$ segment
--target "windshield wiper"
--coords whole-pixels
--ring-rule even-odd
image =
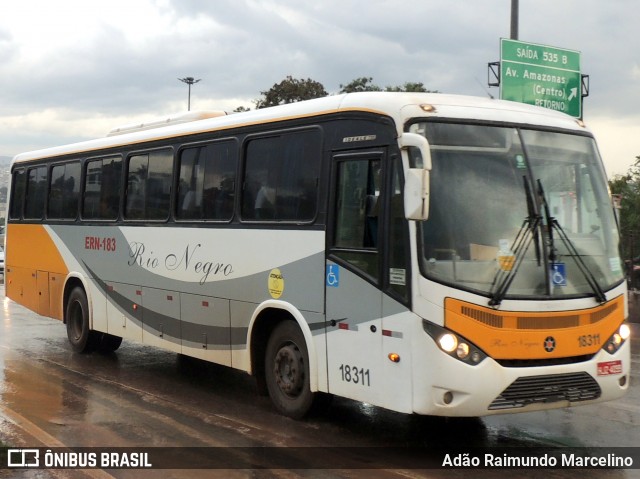
[[[536,213],[533,198],[527,177],[523,175],[524,188],[528,212],[528,215],[523,222],[513,242],[511,248],[513,259],[510,267],[504,267],[499,264],[499,269],[492,283],[492,290],[497,285],[493,293],[489,302],[489,306],[496,306],[500,305],[513,281],[530,245],[533,239],[535,246],[536,257],[539,267],[541,263],[540,245],[538,239],[538,229],[542,218]]]
[[[524,185],[527,202],[528,218],[536,218],[538,219],[536,227],[533,231],[533,236],[537,265],[541,267],[541,252],[538,231],[537,227],[540,222],[540,217],[537,213],[536,210],[533,196],[530,189],[529,183],[526,176],[523,176]]]
[[[593,273],[586,264],[577,250],[574,244],[570,239],[555,217],[551,216],[550,209],[545,197],[543,187],[540,179],[537,180],[538,188],[538,192],[545,212],[545,216],[548,232],[549,260],[552,266],[556,260],[556,251],[553,236],[553,230],[555,229],[567,250],[569,251],[569,255],[575,260],[576,264],[594,293],[595,299],[600,303],[606,302],[606,296]]]

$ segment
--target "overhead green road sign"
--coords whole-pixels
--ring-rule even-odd
[[[500,90],[502,99],[540,106],[563,112],[580,119],[582,112],[582,79],[580,67],[580,52],[507,39],[501,39]]]

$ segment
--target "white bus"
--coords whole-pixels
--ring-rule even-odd
[[[475,416],[563,407],[619,398],[629,387],[630,351],[626,289],[618,246],[618,233],[602,164],[592,133],[579,121],[555,112],[511,102],[437,94],[361,93],[335,96],[238,114],[182,118],[117,129],[105,138],[18,155],[13,162],[6,244],[6,295],[40,314],[64,321],[74,352],[116,351],[123,338],[236,368],[253,375],[281,413],[300,419],[326,393],[406,413],[448,416]]]

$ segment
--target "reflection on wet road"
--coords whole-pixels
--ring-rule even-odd
[[[429,454],[429,449],[496,446],[523,447],[554,446],[635,446],[640,444],[640,392],[637,372],[632,373],[632,388],[624,398],[610,403],[544,412],[497,416],[480,419],[448,419],[408,416],[337,398],[328,410],[304,421],[294,421],[276,414],[267,397],[257,395],[254,381],[243,373],[126,341],[115,354],[79,355],[71,352],[63,325],[57,321],[40,317],[1,297],[0,332],[0,441],[10,447],[183,447],[377,447],[382,458],[387,447],[423,448],[419,454]],[[304,455],[298,454],[299,469],[152,471],[121,470],[47,471],[0,471],[0,477],[52,478],[225,477],[430,477],[469,477],[470,471],[452,470],[380,469],[377,463],[356,464],[354,469],[304,470]],[[640,470],[547,470],[543,477],[617,478],[638,477]],[[474,477],[505,477],[505,470],[472,471]],[[633,339],[633,370],[637,371],[640,343]],[[518,471],[517,477],[541,477],[534,471]]]

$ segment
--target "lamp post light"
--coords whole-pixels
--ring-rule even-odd
[[[178,78],[178,80],[188,85],[188,111],[190,111],[190,107],[191,87],[192,85],[202,80],[200,79],[195,79],[192,77],[186,77],[184,78]]]

